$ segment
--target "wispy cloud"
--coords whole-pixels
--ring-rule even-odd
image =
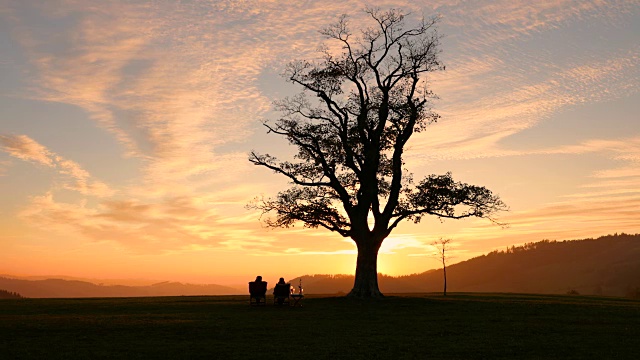
[[[415,234],[393,234],[388,237],[382,245],[380,249],[380,254],[393,254],[400,250],[409,249],[413,252],[427,253],[432,254],[434,249],[430,244],[438,238],[430,239],[428,236]]]
[[[487,85],[481,80],[493,66],[475,62],[459,71],[454,70],[450,81],[445,73],[437,83],[445,94],[456,93],[457,85],[462,83],[478,85],[463,87],[462,95],[454,95],[452,100],[443,104],[442,110],[443,120],[430,128],[427,132],[416,137],[411,146],[412,150],[409,154],[413,160],[427,157],[434,158],[465,159],[477,157],[506,156],[513,155],[518,152],[503,147],[499,141],[532,127],[546,120],[552,115],[570,106],[587,102],[592,103],[617,99],[637,93],[639,89],[634,86],[640,78],[640,47],[601,61],[592,60],[588,63],[548,73],[542,81],[535,83],[525,79],[505,79],[500,76],[490,79],[491,84]],[[483,91],[485,85],[493,92]],[[502,86],[498,86],[499,81],[503,82]]]
[[[499,0],[495,1],[481,0],[454,2],[450,6],[444,5],[438,8],[447,14],[446,21],[453,26],[463,29],[464,35],[468,37],[465,41],[470,47],[471,51],[510,41],[537,33],[566,26],[568,23],[580,21],[592,21],[598,19],[607,19],[612,24],[622,16],[631,14],[639,8],[637,3],[621,0],[588,0],[577,2],[570,0],[555,0],[539,2],[534,2],[523,0]]]
[[[577,104],[603,102],[638,94],[637,84],[640,79],[640,49],[637,45],[612,51],[591,52],[576,45],[574,50],[561,56],[553,52],[567,51],[560,48],[529,51],[527,44],[535,36],[550,36],[561,29],[580,22],[589,22],[616,28],[618,21],[640,11],[640,5],[622,1],[582,1],[578,3],[566,0],[540,2],[518,1],[479,1],[440,3],[437,10],[443,13],[443,27],[452,30],[453,36],[443,39],[446,50],[442,55],[448,71],[432,75],[432,86],[441,98],[436,104],[436,110],[443,116],[442,121],[414,139],[412,146],[416,153],[436,158],[461,159],[507,155],[511,151],[499,145],[502,140],[546,121],[554,115]]]
[[[638,167],[625,167],[619,168],[609,169],[598,171],[594,175],[594,177],[599,178],[605,179],[616,178],[640,177],[640,166]]]
[[[304,250],[300,248],[287,248],[280,251],[268,251],[256,253],[252,255],[259,256],[322,256],[348,255],[353,255],[357,254],[357,250],[353,249],[344,250],[326,251],[310,251]]]
[[[65,202],[57,200],[51,192],[44,195],[32,197],[29,206],[19,213],[21,218],[35,226],[65,233],[71,233],[98,242],[105,241],[112,242],[141,253],[160,253],[179,250],[192,250],[194,245],[213,247],[222,250],[227,249],[223,241],[239,236],[234,232],[243,225],[231,223],[224,226],[216,220],[222,217],[217,211],[197,202],[193,199],[181,198],[168,199],[158,203],[143,203],[132,200],[112,200],[101,202],[98,207],[89,207],[85,201]]]
[[[554,149],[550,149],[549,153],[560,153],[582,156],[591,152],[600,152],[614,158],[622,157],[629,160],[625,160],[625,166],[594,171],[586,183],[561,196],[557,200],[533,208],[516,210],[504,215],[500,220],[509,224],[509,228],[496,232],[495,228],[477,221],[458,232],[455,236],[462,240],[468,249],[481,249],[484,243],[502,244],[502,246],[544,239],[573,239],[603,235],[615,232],[637,233],[640,221],[640,168],[638,138],[618,141],[593,141],[577,146]]]
[[[604,151],[612,153],[614,159],[632,161],[637,163],[640,162],[640,137],[636,136],[623,139],[610,140],[608,139],[595,139],[589,140],[576,144],[569,144],[535,151],[536,153],[551,154],[582,154],[596,152],[604,152]]]
[[[5,152],[17,158],[50,167],[54,167],[54,155],[42,145],[25,135],[19,135],[15,136],[7,135],[0,135],[0,144]]]
[[[63,179],[69,179],[63,182],[63,187],[67,189],[77,191],[84,195],[90,195],[100,197],[112,196],[115,192],[106,184],[98,180],[92,178],[90,174],[77,163],[71,160],[66,159],[56,154],[26,135],[0,135],[0,148],[12,156],[27,161],[48,167],[56,169]]]

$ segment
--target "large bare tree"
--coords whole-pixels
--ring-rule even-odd
[[[427,85],[427,73],[445,69],[438,58],[440,38],[436,30],[437,16],[409,26],[405,13],[395,10],[365,9],[373,25],[353,34],[344,15],[333,25],[320,32],[328,38],[341,44],[341,53],[322,50],[322,61],[295,61],[289,64],[285,73],[286,79],[304,90],[299,94],[274,103],[281,115],[278,119],[264,123],[270,133],[285,137],[298,151],[291,161],[281,161],[270,155],[251,152],[249,160],[256,165],[265,167],[288,178],[293,186],[274,197],[256,201],[253,206],[275,217],[267,217],[265,223],[272,227],[288,227],[300,222],[311,228],[323,227],[355,241],[358,252],[354,287],[348,296],[363,297],[380,297],[377,276],[377,255],[383,241],[404,219],[418,223],[424,215],[455,219],[474,217],[492,218],[493,214],[504,208],[503,202],[488,189],[454,181],[451,174],[431,175],[416,183],[404,168],[403,156],[406,144],[413,134],[424,130],[440,117],[431,110],[430,101],[435,97]]]

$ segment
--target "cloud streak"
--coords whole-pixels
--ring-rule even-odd
[[[468,94],[461,97],[454,96],[453,100],[445,104],[440,112],[443,116],[442,122],[432,126],[423,137],[417,136],[411,147],[416,154],[426,154],[431,158],[465,159],[476,157],[485,157],[514,155],[514,151],[501,147],[500,142],[508,137],[535,126],[559,111],[578,104],[600,102],[638,94],[638,88],[634,86],[640,79],[640,48],[635,48],[607,60],[595,61],[549,73],[543,81],[536,83],[526,81],[514,83],[499,76],[492,78],[491,89],[504,89],[493,94],[484,92],[481,85],[462,87]],[[482,78],[494,65],[473,62],[471,66],[453,72],[451,83],[446,78],[448,74],[442,74],[437,86],[446,94],[456,92],[460,83],[473,84],[483,84]],[[408,155],[417,158],[426,155]],[[498,86],[499,81],[503,81],[503,86]]]
[[[9,136],[11,135],[0,135],[0,141],[1,149],[10,155],[23,160],[50,167],[54,167],[54,155],[43,146],[32,139],[25,135]]]
[[[63,179],[67,179],[64,183],[63,188],[76,191],[84,195],[90,195],[100,197],[107,197],[116,193],[107,184],[95,179],[77,163],[57,155],[26,135],[0,135],[0,148],[13,157],[51,168],[56,169],[58,173]]]

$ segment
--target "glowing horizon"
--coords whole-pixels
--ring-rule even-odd
[[[309,2],[197,0],[179,2],[62,0],[23,2],[0,0],[0,245],[0,273],[23,275],[64,275],[88,278],[128,278],[226,284],[242,283],[261,275],[267,280],[313,274],[353,274],[356,250],[351,241],[331,232],[302,228],[267,230],[260,225],[258,213],[244,208],[256,195],[272,196],[287,186],[285,179],[247,162],[251,149],[286,156],[292,151],[282,139],[266,135],[259,119],[274,116],[270,103],[298,91],[278,76],[288,61],[314,57],[323,37],[316,31],[348,13],[354,30],[363,22],[365,2],[352,0],[337,3]],[[532,4],[527,1],[385,1],[370,4],[411,10],[413,16],[441,14],[439,30],[444,36],[441,57],[448,69],[429,78],[439,99],[434,107],[443,119],[411,139],[406,154],[407,168],[417,177],[451,171],[456,180],[485,186],[501,196],[511,210],[499,217],[511,226],[503,229],[481,219],[439,222],[436,218],[401,225],[382,245],[378,271],[392,275],[416,273],[439,267],[430,244],[441,237],[451,238],[455,262],[508,246],[546,239],[569,240],[640,230],[640,2],[613,0],[553,0]]]

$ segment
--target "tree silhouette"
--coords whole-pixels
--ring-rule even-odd
[[[289,179],[293,186],[273,198],[256,200],[251,206],[276,216],[265,220],[267,227],[289,227],[300,221],[308,228],[322,227],[354,240],[358,251],[354,287],[348,296],[363,297],[380,297],[377,278],[377,253],[384,239],[404,220],[419,222],[424,215],[455,219],[474,217],[492,218],[493,213],[505,208],[503,202],[488,189],[454,181],[451,174],[431,175],[414,184],[411,174],[404,169],[403,155],[407,142],[414,133],[423,131],[440,117],[431,110],[430,102],[435,96],[427,86],[426,74],[445,69],[438,58],[440,37],[436,30],[437,17],[423,20],[414,26],[407,26],[406,14],[397,10],[384,11],[366,8],[373,26],[363,29],[357,37],[349,30],[347,17],[343,15],[337,22],[320,32],[328,38],[341,44],[342,52],[337,55],[325,48],[320,61],[295,61],[286,66],[285,77],[303,90],[299,95],[274,102],[281,115],[277,120],[264,122],[269,132],[285,137],[298,151],[292,161],[281,161],[270,155],[251,152],[249,160],[256,165],[265,167]],[[368,218],[374,223],[370,228]]]
[[[16,292],[11,292],[6,290],[0,289],[0,299],[19,299],[23,297],[18,293]]]
[[[443,296],[446,296],[447,290],[447,282],[446,267],[446,263],[449,258],[447,252],[449,249],[449,244],[451,241],[451,239],[446,239],[440,238],[440,239],[431,244],[436,248],[438,258],[442,261],[443,269]]]

